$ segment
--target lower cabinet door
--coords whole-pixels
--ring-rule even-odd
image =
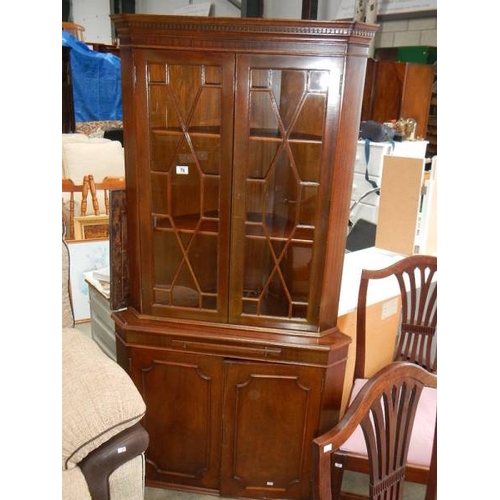
[[[205,355],[179,353],[165,350],[135,347],[131,349],[131,374],[145,401],[147,409],[143,423],[150,436],[150,443],[146,453],[146,477],[148,484],[157,484],[161,486],[176,485],[218,491],[220,462],[222,382],[222,359]]]
[[[317,430],[319,416],[323,370],[311,367],[229,360],[224,362],[225,382],[224,392],[223,433],[221,471],[221,496],[236,497],[305,499],[310,498],[310,481],[312,440]]]

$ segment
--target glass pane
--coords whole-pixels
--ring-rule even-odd
[[[156,304],[215,310],[217,306],[220,193],[221,152],[220,141],[220,128],[222,103],[221,94],[222,74],[221,67],[215,66],[152,63],[148,69],[148,91],[151,150],[150,179],[153,219],[154,265],[154,292]]]
[[[171,213],[170,205],[169,188],[169,184],[170,184],[168,175],[164,174],[151,174],[152,184],[152,211],[154,214],[161,215],[159,214],[167,215]]]
[[[196,235],[190,248],[187,256],[194,273],[200,291],[206,293],[214,293],[217,289],[217,255],[218,241],[216,236],[204,235]]]
[[[191,142],[195,153],[185,158],[179,157],[179,162],[183,163],[196,161],[203,173],[208,174],[219,174],[221,170],[221,156],[219,136],[203,136],[195,134],[191,134]]]
[[[173,165],[177,162],[179,156],[178,154],[178,150],[185,136],[178,134],[167,134],[153,133],[151,137],[151,170],[163,171],[166,172],[170,170]]]
[[[294,167],[291,163],[287,152],[283,149],[271,169],[266,179],[266,187],[265,212],[273,218],[267,221],[275,227],[268,227],[269,233],[275,236],[287,236],[282,232],[289,227],[289,222],[295,222],[296,218],[296,211],[300,187],[299,180]]]
[[[306,139],[320,141],[322,140],[323,132],[323,120],[326,110],[326,95],[322,94],[311,94],[304,97],[301,107],[297,109],[298,112],[291,133],[291,137],[294,138],[306,140]],[[314,116],[314,120],[310,118]]]
[[[319,183],[321,152],[321,144],[302,141],[291,141],[289,144],[294,162],[298,172],[298,175],[302,181]]]
[[[273,137],[280,137],[280,133],[278,125],[278,121],[275,112],[273,111],[276,107],[275,103],[271,100],[271,92],[255,91],[251,93],[250,100],[250,107],[249,111],[250,117],[250,134],[255,135]]]
[[[248,145],[249,149],[248,178],[263,179],[265,178],[280,146],[280,142],[274,141],[251,140]]]
[[[150,63],[148,66],[148,81],[151,83],[157,82],[158,83],[166,83],[166,65],[163,63]]]
[[[175,124],[167,123],[167,111],[166,113],[168,98],[166,85],[150,85],[149,90],[149,95],[150,107],[149,111],[150,125],[152,129],[158,129],[156,128],[164,129],[169,126],[173,126],[180,129],[180,124],[178,120],[174,115],[170,116],[170,121],[175,118]]]
[[[171,287],[176,272],[182,261],[183,254],[178,242],[175,237],[174,233],[169,231],[156,230],[154,233],[154,252],[155,256],[154,277],[155,282],[158,286],[165,287]],[[163,265],[162,256],[165,260],[168,257],[170,265],[168,266]]]
[[[215,133],[219,133],[219,128],[221,121],[221,88],[204,88],[201,91],[195,107],[193,115],[190,120],[189,130],[190,132],[203,131]],[[210,110],[209,114],[206,110]]]
[[[252,69],[250,92],[250,135],[245,186],[246,212],[245,242],[244,267],[242,313],[250,315],[261,315],[306,320],[312,313],[308,311],[315,228],[317,218],[322,146],[327,99],[329,72],[289,68],[280,70],[272,69]]]
[[[170,64],[168,67],[168,88],[170,93],[183,120],[187,122],[190,112],[193,108],[201,90],[202,84],[202,66],[178,65]]]
[[[219,217],[219,176],[210,177],[206,176],[203,179],[203,207],[202,209],[204,217],[217,218]]]

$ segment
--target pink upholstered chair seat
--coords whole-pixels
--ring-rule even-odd
[[[408,456],[408,462],[417,465],[429,466],[431,459],[435,425],[436,419],[437,395],[437,389],[434,388],[424,387],[418,405],[409,447]],[[367,455],[365,440],[360,426],[359,425],[352,435],[342,446],[341,450],[362,455]],[[350,405],[363,386],[367,383],[367,379],[359,379],[355,380],[349,404]]]

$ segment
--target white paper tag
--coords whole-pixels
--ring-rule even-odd
[[[187,175],[189,172],[189,167],[186,165],[177,165],[176,168],[176,173],[180,175]]]

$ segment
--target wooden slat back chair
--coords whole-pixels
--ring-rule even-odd
[[[357,395],[338,424],[320,436],[313,440],[313,500],[330,500],[337,498],[343,498],[379,500],[402,500],[404,491],[407,459],[411,435],[417,416],[417,408],[426,391],[437,387],[437,376],[410,362],[395,361],[385,366],[369,379]],[[367,494],[363,496],[359,494],[339,496],[335,473],[336,465],[335,453],[361,428],[367,454],[370,481]],[[437,464],[436,425],[433,431],[432,465],[426,490],[425,500],[436,500]]]
[[[84,27],[78,24],[71,22],[62,22],[62,30],[66,31],[72,35],[78,40],[83,42],[84,40],[85,42],[85,34],[84,36],[85,29]]]
[[[63,207],[63,220],[69,228],[66,235],[66,239],[75,239],[75,216],[100,215],[109,215],[109,191],[112,189],[125,189],[125,179],[122,177],[106,177],[99,183],[95,183],[93,175],[85,175],[81,184],[77,185],[70,179],[62,178],[62,193],[69,193],[69,200],[64,197],[62,201]],[[90,199],[92,213],[88,212],[89,205],[87,200],[90,194]],[[75,193],[81,193],[80,199],[75,198]],[[76,209],[79,203],[79,210]],[[101,198],[102,203],[98,200]],[[67,217],[64,216],[67,212]]]
[[[396,340],[393,361],[401,361],[410,362],[431,373],[437,374],[436,328],[437,324],[437,257],[426,255],[414,255],[405,258],[381,270],[362,270],[358,298],[356,336],[356,354],[353,385],[349,405],[373,373],[366,373],[367,349],[367,297],[370,281],[386,279],[395,280],[398,285],[401,305],[399,330]],[[414,434],[411,440],[405,474],[408,481],[424,484],[428,484],[436,415],[437,393],[435,389],[428,389],[418,408]],[[366,454],[366,449],[358,431],[335,455],[334,459],[336,464],[333,473],[335,477],[336,495],[340,495],[344,470],[369,473],[369,460]],[[333,498],[356,498],[344,494]]]

